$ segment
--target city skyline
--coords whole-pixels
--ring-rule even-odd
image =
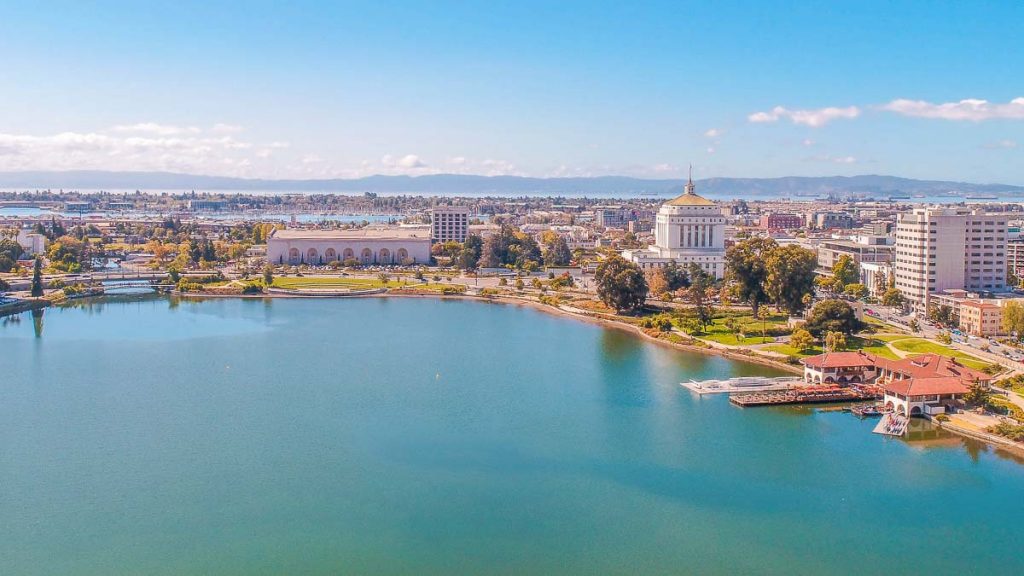
[[[0,47],[8,57],[0,78],[9,88],[0,95],[0,170],[150,170],[258,178],[353,178],[375,174],[502,174],[538,177],[621,175],[649,178],[683,178],[690,160],[698,178],[887,174],[915,178],[1024,184],[1024,90],[1014,80],[1021,76],[1024,49],[1010,41],[1024,9],[1013,2],[956,7],[914,3],[811,8],[769,5],[647,3],[642,7],[514,4],[472,9],[461,5],[348,3],[343,6],[309,3],[287,8],[259,4],[247,9],[185,2],[169,7],[51,3],[51,9],[6,5]]]

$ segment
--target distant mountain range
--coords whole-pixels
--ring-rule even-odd
[[[544,178],[442,174],[418,176],[373,176],[355,179],[279,180],[251,179],[155,172],[67,171],[24,171],[20,172],[0,172],[0,190],[34,190],[43,189],[88,190],[247,191],[399,194],[524,196],[528,195],[565,196],[664,196],[682,193],[683,181],[679,179],[645,179],[617,176],[562,178]],[[849,177],[713,178],[696,181],[698,193],[711,196],[745,198],[811,196],[870,196],[882,198],[894,195],[938,195],[951,193],[1011,196],[1024,195],[1024,186],[921,180],[879,175],[861,175]]]

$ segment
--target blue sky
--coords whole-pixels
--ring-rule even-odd
[[[345,2],[37,2],[0,3],[0,170],[65,169],[167,170],[254,177],[349,177],[373,174],[479,173],[541,176],[622,174],[646,177],[680,177],[692,161],[697,176],[747,176],[890,174],[912,177],[1024,184],[1024,2],[695,3],[677,2]]]

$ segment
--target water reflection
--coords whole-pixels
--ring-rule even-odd
[[[44,311],[41,307],[37,309],[33,309],[31,313],[33,320],[33,326],[34,336],[38,339],[42,337],[43,329],[43,317]]]

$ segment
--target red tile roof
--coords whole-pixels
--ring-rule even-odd
[[[989,381],[992,377],[981,371],[964,366],[954,359],[933,353],[929,353],[887,362],[885,368],[911,378],[921,378],[954,377],[968,381],[980,380]]]
[[[814,368],[836,368],[851,367],[874,366],[878,359],[876,356],[860,351],[852,352],[831,352],[805,358],[801,361],[804,365]]]
[[[900,380],[896,380],[882,384],[887,393],[894,393],[906,396],[939,395],[952,394],[965,394],[968,390],[968,385],[958,377],[944,377],[907,378]]]

